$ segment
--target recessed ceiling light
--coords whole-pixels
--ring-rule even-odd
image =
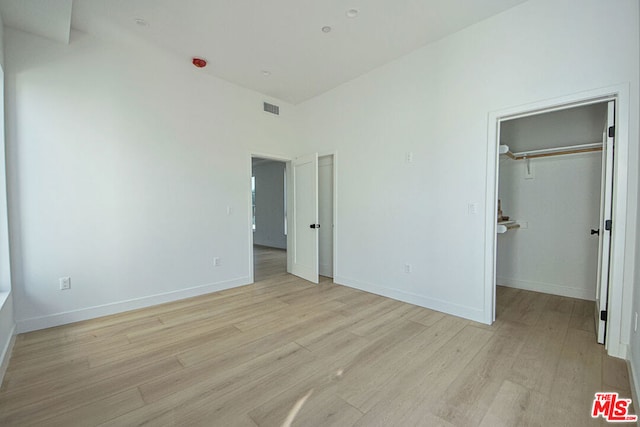
[[[332,28],[329,26],[325,26],[323,27],[322,28],[322,32],[327,33],[331,32]]]
[[[145,19],[140,18],[138,18],[134,19],[134,21],[137,25],[145,27],[150,25],[148,23]]]
[[[350,9],[346,11],[346,16],[349,18],[355,18],[357,17],[359,13],[358,9]]]
[[[262,70],[262,75],[265,77],[269,77],[271,74],[272,73],[268,70]]]

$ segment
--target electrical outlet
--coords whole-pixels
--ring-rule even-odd
[[[404,272],[406,273],[410,273],[412,272],[412,268],[411,264],[407,263],[406,263],[404,267]]]
[[[219,267],[221,265],[221,261],[219,257],[214,257],[213,262],[213,264],[215,267]]]
[[[405,157],[405,161],[408,163],[412,163],[413,161],[413,152],[407,152]]]
[[[66,290],[70,289],[71,286],[70,281],[70,277],[62,277],[60,278],[59,279],[59,289],[62,290]]]

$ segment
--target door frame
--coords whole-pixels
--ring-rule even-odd
[[[338,237],[338,169],[338,152],[335,150],[331,150],[327,151],[320,151],[316,152],[318,160],[322,157],[331,156],[333,157],[333,210],[333,246],[332,250],[333,264],[333,272],[332,283],[335,283],[335,277],[337,277],[338,265],[337,239]],[[293,186],[288,186],[287,199],[288,206],[293,206]],[[287,264],[288,266],[287,271],[291,273],[289,266],[294,264],[292,259],[293,253],[289,250],[287,253]],[[293,182],[292,172],[292,168],[290,168],[287,177],[288,182]],[[292,244],[290,234],[287,237],[287,245]],[[293,224],[288,225],[289,229],[293,229]],[[289,220],[293,216],[288,216]]]
[[[252,166],[252,159],[256,157],[285,163],[286,180],[287,184],[285,197],[287,202],[288,209],[293,208],[293,186],[291,185],[292,179],[292,162],[294,158],[286,156],[250,151],[248,163],[249,166],[247,182],[248,204],[247,211],[248,215],[247,222],[248,225],[247,230],[252,230],[252,207],[251,188]],[[337,214],[338,210],[338,155],[337,151],[323,151],[317,153],[318,157],[333,156],[333,273],[334,279],[337,275],[338,267],[337,236],[338,238],[338,218]],[[248,255],[250,271],[250,283],[255,283],[254,272],[253,233],[249,231],[249,248]],[[291,274],[292,256],[292,251],[288,250],[292,243],[292,237],[290,231],[287,234],[287,272]],[[292,215],[287,215],[287,230],[292,230]]]
[[[335,283],[334,277],[337,277],[338,261],[337,252],[338,221],[337,209],[338,205],[338,200],[337,196],[338,192],[338,176],[337,172],[338,168],[338,155],[337,151],[324,151],[322,152],[318,152],[318,158],[329,156],[332,156],[332,173],[333,177],[332,184],[333,213],[332,211],[333,221],[333,237],[332,242],[333,246],[332,251],[333,273],[332,282]]]
[[[290,185],[288,185],[290,181],[290,172],[292,159],[289,157],[278,155],[268,154],[255,152],[251,152],[249,155],[249,167],[247,183],[248,187],[248,206],[247,210],[248,214],[249,246],[249,251],[250,283],[254,283],[254,259],[253,242],[254,238],[252,230],[252,202],[251,179],[253,171],[253,158],[259,158],[269,160],[277,161],[285,163],[285,172],[287,185],[285,197],[287,204],[287,208],[291,206],[289,198]],[[287,272],[290,272],[289,249],[289,232],[287,235]],[[287,229],[290,230],[289,217],[287,214]]]
[[[495,319],[495,308],[497,244],[496,226],[499,170],[499,131],[500,123],[505,120],[524,117],[612,100],[616,100],[616,129],[614,169],[614,184],[612,208],[613,229],[611,235],[611,258],[609,288],[608,318],[605,347],[611,356],[626,358],[632,306],[633,277],[625,276],[625,259],[629,162],[629,83],[569,95],[490,112],[488,116],[487,164],[487,174],[485,208],[485,269],[484,286],[485,290],[484,313],[484,322],[491,325]],[[634,242],[636,236],[629,236]]]

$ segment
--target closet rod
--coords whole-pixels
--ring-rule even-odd
[[[507,156],[515,160],[519,160],[553,156],[562,155],[584,153],[591,152],[602,151],[602,143],[594,143],[592,144],[586,144],[563,147],[554,148],[515,153],[508,152]]]

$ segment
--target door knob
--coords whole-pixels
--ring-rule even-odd
[[[311,223],[310,228],[315,229],[320,228],[320,224],[312,224]]]
[[[599,229],[591,229],[590,232],[591,235],[599,235]]]

